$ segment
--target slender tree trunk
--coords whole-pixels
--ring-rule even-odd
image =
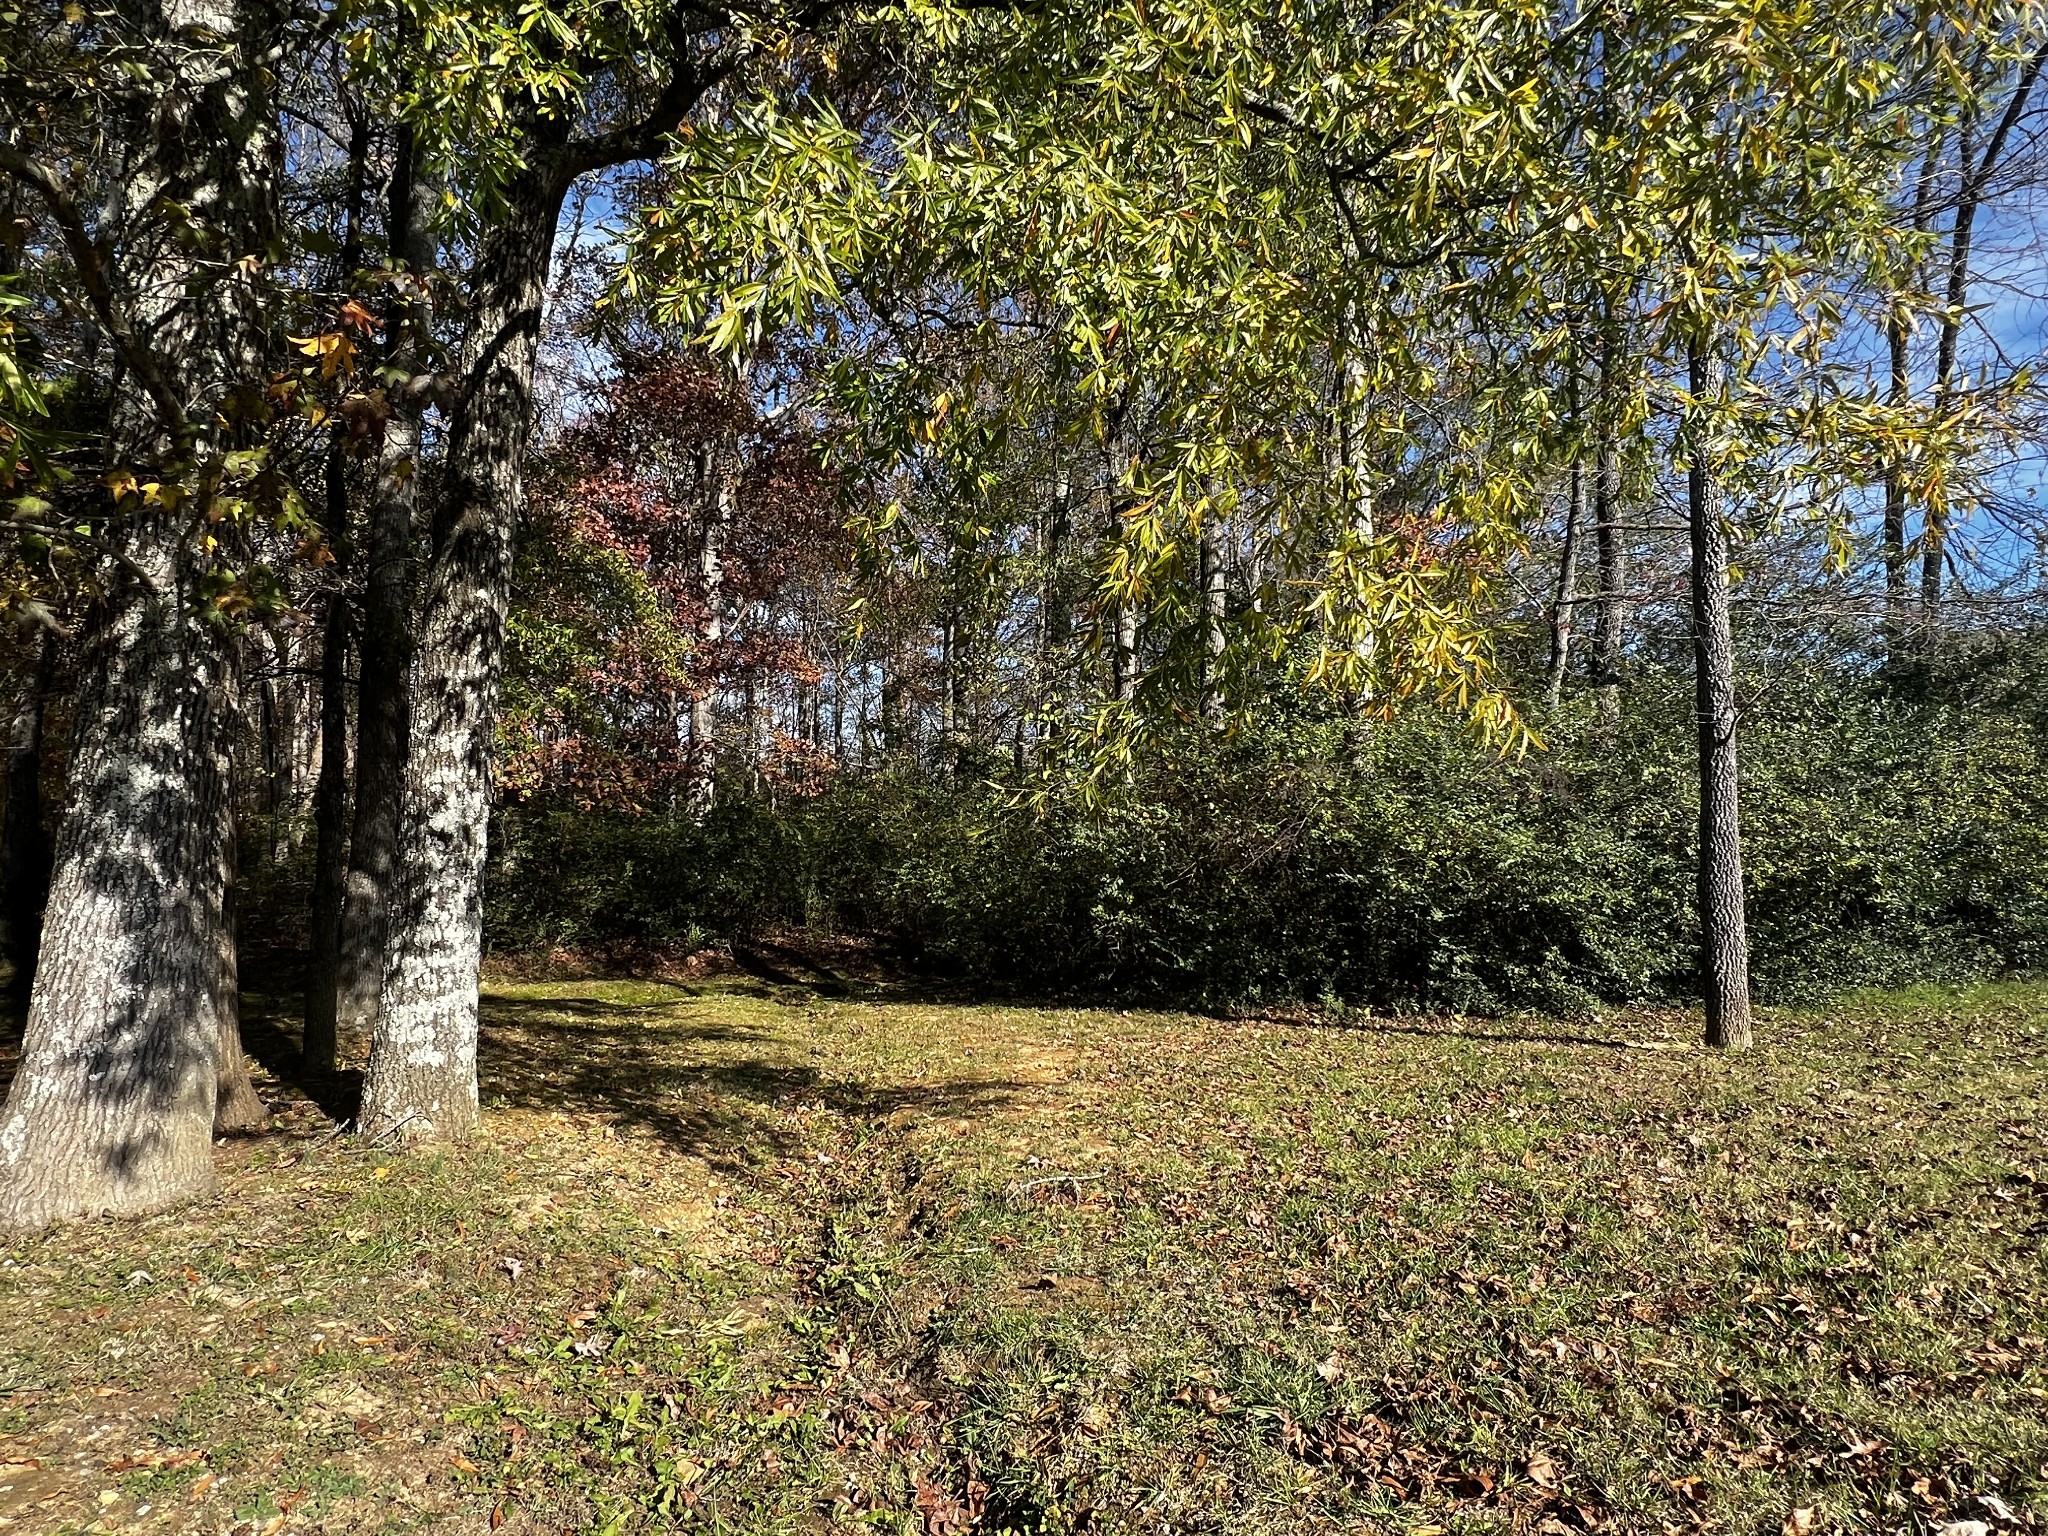
[[[398,128],[388,203],[395,257],[411,280],[390,311],[391,366],[404,382],[386,388],[390,407],[367,515],[356,712],[355,789],[339,928],[335,1007],[337,1034],[366,1039],[374,1029],[383,979],[388,907],[399,864],[400,809],[409,752],[414,524],[422,435],[422,409],[408,378],[422,363],[419,348],[429,309],[423,283],[433,264],[410,129]]]
[[[1110,694],[1117,703],[1129,703],[1136,698],[1139,615],[1135,604],[1119,596],[1111,613]],[[1130,464],[1130,454],[1120,426],[1112,430],[1105,445],[1102,493],[1103,538],[1106,549],[1113,549],[1122,534],[1123,477]]]
[[[310,908],[311,949],[303,1007],[302,1059],[308,1071],[325,1076],[336,1068],[343,909],[347,876],[348,792],[348,713],[346,661],[352,638],[347,594],[338,590],[330,596],[323,633],[319,728],[319,763],[314,794],[315,856]],[[351,122],[343,216],[344,234],[337,262],[342,292],[352,291],[360,259],[360,235],[367,184],[370,137],[368,116],[346,96]],[[325,468],[326,522],[329,539],[347,549],[350,533],[346,432],[337,430],[329,445]]]
[[[1042,544],[1043,571],[1040,592],[1040,673],[1033,741],[1040,748],[1048,740],[1067,700],[1069,657],[1073,631],[1073,603],[1066,569],[1072,532],[1071,485],[1064,466],[1058,472],[1044,525]]]
[[[846,671],[842,660],[835,656],[833,671],[832,710],[832,737],[834,761],[843,765],[846,759],[845,721],[846,717],[845,704]]]
[[[238,862],[233,814],[230,810],[227,862],[229,873],[218,937],[221,1005],[219,1009],[218,1082],[214,1119],[214,1134],[248,1134],[264,1127],[270,1111],[256,1092],[241,1037],[239,997],[238,908],[234,872]]]
[[[268,642],[271,656],[262,687],[265,749],[267,764],[266,800],[273,851],[282,843],[297,845],[291,823],[298,806],[296,747],[299,725],[297,714],[299,691],[295,675],[295,660],[291,639],[281,626],[270,626],[260,632]]]
[[[1547,707],[1553,712],[1560,706],[1563,684],[1569,666],[1578,596],[1577,587],[1579,531],[1585,516],[1586,476],[1583,461],[1575,457],[1570,467],[1564,527],[1551,620],[1551,645],[1545,693]]]
[[[1712,459],[1710,413],[1726,393],[1726,365],[1709,341],[1695,341],[1689,354],[1690,393],[1694,402],[1687,434],[1691,582],[1700,789],[1698,883],[1707,1043],[1718,1048],[1746,1049],[1752,1041],[1745,900],[1740,839],[1736,690],[1730,605],[1729,548],[1722,489]]]
[[[717,752],[715,707],[720,648],[724,640],[728,599],[725,587],[725,549],[734,509],[736,477],[725,452],[707,450],[704,456],[704,477],[707,483],[708,512],[699,544],[699,576],[706,606],[706,620],[699,645],[711,663],[706,674],[695,679],[690,715],[692,757],[687,797],[689,813],[699,820],[711,811],[716,791]]]
[[[9,737],[4,824],[0,824],[0,923],[4,923],[6,957],[12,968],[10,990],[22,995],[29,994],[35,972],[43,907],[51,878],[51,848],[44,821],[41,787],[43,731],[47,700],[53,683],[58,646],[50,631],[40,629],[32,643],[33,664],[26,670]]]
[[[209,1190],[222,999],[219,943],[227,881],[229,794],[225,646],[198,612],[210,561],[188,537],[194,506],[172,512],[129,493],[106,536],[122,557],[101,562],[98,605],[88,621],[66,804],[19,1070],[0,1118],[0,1224],[27,1228],[79,1215],[151,1211]],[[123,120],[107,125],[118,155],[104,227],[123,240],[104,275],[126,301],[125,373],[111,413],[114,466],[213,496],[219,412],[228,394],[260,383],[268,314],[261,292],[281,157],[268,83],[278,14],[249,0],[183,0],[172,8],[130,3],[125,19],[145,42],[147,81]],[[176,237],[163,226],[163,208],[178,210]]]
[[[1895,467],[1887,471],[1882,538],[1886,593],[1886,627],[1893,647],[1902,624],[1907,595],[1908,561],[1906,537],[1908,494],[1903,471]],[[1900,410],[1911,400],[1910,333],[1906,317],[1895,314],[1886,319],[1890,379],[1889,403]]]
[[[1218,531],[1214,516],[1204,516],[1198,542],[1199,581],[1201,596],[1202,634],[1200,706],[1203,719],[1212,726],[1221,724],[1224,714],[1221,662],[1225,649],[1226,592]]]
[[[1598,585],[1593,642],[1593,679],[1600,718],[1609,724],[1619,721],[1629,606],[1628,548],[1622,518],[1620,468],[1614,421],[1615,398],[1618,387],[1619,343],[1610,325],[1602,343],[1600,402],[1593,489],[1593,509]]]
[[[1975,153],[1975,118],[1967,112],[1959,130],[1959,182],[1949,244],[1946,305],[1937,345],[1935,396],[1937,418],[1946,419],[1955,404],[1959,336],[1969,298],[1975,220],[2012,132],[2025,111],[2030,95],[2048,59],[2048,43],[2043,44],[2024,60],[2002,114],[1980,155]],[[1937,625],[1948,556],[1950,516],[1946,503],[1936,502],[1927,506],[1922,545],[1921,604],[1931,642]]]
[[[1908,569],[1907,529],[1909,494],[1903,467],[1895,464],[1887,469],[1882,542],[1886,592],[1886,643],[1894,659],[1906,624]],[[1910,315],[1897,305],[1885,319],[1889,369],[1888,405],[1902,412],[1912,400]],[[1929,144],[1914,195],[1912,222],[1915,233],[1924,234],[1931,225],[1933,191],[1946,136],[1937,128]],[[1925,283],[1924,262],[1916,262],[1910,277],[1916,290]]]
[[[522,466],[531,425],[533,375],[563,180],[541,154],[506,188],[506,207],[480,238],[473,275],[473,309],[461,359],[462,401],[450,429],[434,545],[421,611],[403,820],[404,872],[392,910],[381,1001],[358,1125],[365,1133],[410,1141],[465,1138],[476,1126],[477,989],[482,937],[482,881],[486,858],[501,661],[509,600],[514,530],[525,505]]]
[[[321,676],[320,760],[314,800],[316,843],[310,918],[312,944],[304,999],[303,1062],[310,1073],[332,1074],[337,1064],[337,1015],[341,965],[342,918],[347,876],[348,763],[347,655],[349,644],[348,604],[343,592],[331,593],[324,631]]]
[[[956,650],[958,623],[956,614],[949,612],[943,620],[940,629],[940,673],[939,768],[948,782],[954,777],[960,755],[959,714],[959,689]]]

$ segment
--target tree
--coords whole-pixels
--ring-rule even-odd
[[[281,158],[270,67],[284,18],[261,0],[217,0],[168,8],[131,2],[74,22],[37,8],[9,25],[30,47],[0,50],[50,83],[69,112],[10,126],[0,172],[29,195],[63,257],[71,293],[121,367],[107,443],[106,502],[94,510],[97,597],[86,634],[70,779],[21,1064],[0,1123],[0,1222],[23,1227],[87,1213],[149,1211],[208,1188],[223,1001],[220,948],[228,874],[228,666],[221,641],[237,582],[221,573],[211,528],[268,494],[259,444],[270,318],[264,292]],[[72,113],[93,115],[114,130],[95,140]],[[9,110],[28,98],[25,81],[8,80]]]
[[[403,859],[387,900],[383,980],[358,1126],[372,1134],[412,1141],[466,1138],[476,1123],[476,992],[482,941],[482,888],[514,534],[525,503],[523,468],[534,417],[534,371],[559,216],[565,195],[579,177],[648,159],[709,90],[763,48],[746,14],[700,12],[658,4],[617,8],[570,23],[549,12],[476,14],[423,5],[395,35],[398,58],[381,60],[398,89],[396,107],[443,165],[459,162],[475,241],[464,281],[470,308],[449,386],[453,402],[418,616],[399,848]],[[357,39],[363,56],[379,60],[385,34],[367,30]]]
[[[1726,510],[1710,431],[1714,413],[1725,405],[1727,373],[1717,340],[1710,334],[1692,338],[1687,350],[1689,403],[1686,434],[1688,527],[1691,550],[1691,599],[1700,783],[1698,895],[1702,942],[1707,1044],[1718,1048],[1747,1049],[1752,1043],[1746,906],[1741,849],[1735,658],[1729,599],[1729,555]]]

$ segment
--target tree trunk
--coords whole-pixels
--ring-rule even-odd
[[[708,513],[699,544],[699,576],[706,606],[706,618],[700,646],[710,660],[709,674],[692,679],[695,691],[690,706],[691,762],[687,798],[688,812],[699,820],[710,812],[715,797],[717,758],[715,707],[720,648],[725,634],[726,606],[724,551],[733,513],[735,473],[723,454],[707,449],[702,460],[708,500]]]
[[[4,824],[0,824],[0,924],[4,924],[5,955],[12,968],[9,989],[24,996],[30,991],[35,971],[42,914],[51,876],[51,848],[44,821],[41,791],[42,741],[47,699],[53,683],[58,648],[54,635],[41,629],[33,642],[33,664],[25,675],[9,737]]]
[[[1593,640],[1593,679],[1600,718],[1610,724],[1620,720],[1622,678],[1628,619],[1628,549],[1622,519],[1620,469],[1614,418],[1618,386],[1619,342],[1611,324],[1603,338],[1600,368],[1600,401],[1593,489],[1593,511],[1599,591]]]
[[[387,421],[367,517],[358,672],[354,800],[339,930],[336,987],[336,1034],[366,1039],[374,1029],[383,979],[388,904],[398,868],[400,812],[409,747],[414,523],[422,433],[421,408],[409,385],[409,375],[420,365],[419,340],[428,319],[424,291],[402,288],[388,320],[393,338],[391,366],[402,381],[386,390],[393,411]],[[418,284],[433,264],[415,173],[411,131],[401,126],[396,136],[389,200],[394,257]]]
[[[1687,436],[1692,618],[1694,640],[1700,788],[1698,882],[1707,1043],[1718,1048],[1747,1048],[1752,1041],[1745,903],[1740,840],[1736,695],[1729,578],[1729,549],[1722,491],[1712,457],[1709,414],[1726,393],[1726,366],[1709,341],[1694,341],[1689,356],[1691,405]]]
[[[1073,631],[1072,595],[1067,573],[1068,550],[1072,534],[1071,485],[1064,466],[1058,472],[1043,528],[1041,551],[1043,567],[1040,589],[1040,653],[1034,741],[1041,748],[1050,738],[1068,699],[1069,650]]]
[[[1136,697],[1139,615],[1135,604],[1119,596],[1113,609],[1110,655],[1110,692],[1116,703],[1131,703]],[[1103,537],[1106,548],[1113,548],[1122,535],[1122,481],[1131,459],[1120,427],[1112,430],[1105,445],[1104,476],[1102,485]]]
[[[240,1028],[237,900],[233,870],[238,862],[231,812],[227,864],[230,871],[217,941],[220,970],[220,993],[218,1059],[218,1087],[214,1118],[214,1135],[247,1134],[262,1128],[268,1121],[270,1111],[255,1090],[242,1042]]]
[[[1579,531],[1584,518],[1586,491],[1583,461],[1575,456],[1569,470],[1569,485],[1561,551],[1551,619],[1551,645],[1545,693],[1547,707],[1554,712],[1560,705],[1564,679],[1568,671],[1577,603],[1577,575]]]
[[[1220,661],[1225,651],[1226,594],[1220,546],[1214,515],[1204,515],[1198,542],[1199,580],[1202,612],[1200,707],[1203,719],[1212,726],[1220,724],[1225,713]]]
[[[342,914],[347,878],[348,754],[347,658],[351,625],[346,592],[331,593],[323,632],[319,729],[319,763],[314,793],[315,857],[310,906],[311,949],[303,1007],[302,1060],[309,1073],[326,1076],[335,1070]],[[344,94],[350,122],[338,288],[352,293],[360,257],[360,236],[371,146],[368,115]],[[338,428],[329,446],[326,464],[326,532],[346,549],[350,531],[346,432]]]
[[[503,213],[483,232],[474,262],[472,312],[460,368],[461,402],[450,428],[434,548],[421,608],[403,818],[404,871],[392,907],[381,1001],[358,1123],[365,1134],[409,1141],[465,1138],[476,1126],[477,991],[482,939],[482,886],[491,803],[494,739],[515,527],[524,507],[522,467],[531,425],[533,372],[563,182],[544,155],[510,181]]]
[[[1882,537],[1886,595],[1886,623],[1890,648],[1895,649],[1907,599],[1908,563],[1906,532],[1908,496],[1903,472],[1895,466],[1887,471]],[[1905,316],[1896,314],[1887,317],[1886,328],[1889,357],[1889,404],[1902,410],[1910,400],[1911,390],[1909,326]]]
[[[0,1224],[29,1228],[70,1217],[155,1210],[209,1190],[222,1002],[219,942],[228,877],[229,755],[226,648],[200,608],[210,561],[187,536],[205,502],[173,512],[129,492],[106,536],[121,558],[101,561],[98,603],[88,622],[68,793],[19,1070],[0,1118]],[[111,412],[114,467],[212,496],[217,424],[229,395],[261,384],[269,315],[261,291],[281,158],[268,82],[278,15],[242,0],[182,0],[176,7],[135,6],[128,20],[146,42],[149,88],[108,134],[119,156],[103,227],[128,241],[103,273],[127,314],[108,326],[127,366]],[[175,239],[163,227],[165,209],[177,209]]]
[[[342,591],[331,593],[324,632],[321,674],[320,760],[314,800],[316,847],[310,909],[311,951],[304,999],[302,1061],[309,1073],[330,1075],[337,1065],[337,1016],[342,915],[347,877],[346,833],[348,816],[347,699],[348,604]]]
[[[1974,153],[1976,121],[1973,108],[1967,108],[1958,132],[1959,181],[1949,243],[1946,304],[1937,346],[1935,401],[1937,419],[1947,419],[1955,404],[1958,342],[1970,291],[1974,223],[1994,174],[2000,167],[2007,142],[2023,114],[2032,91],[2048,59],[2048,43],[2043,43],[2023,61],[2002,114],[1980,156]],[[1946,504],[1937,501],[1926,509],[1922,546],[1921,603],[1931,642],[1938,618],[1947,559],[1950,517]]]

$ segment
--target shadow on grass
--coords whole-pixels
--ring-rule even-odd
[[[668,1003],[618,1003],[595,997],[528,999],[485,996],[481,1005],[480,1086],[486,1105],[614,1119],[658,1136],[667,1147],[730,1171],[803,1150],[804,1139],[786,1111],[812,1105],[842,1119],[879,1122],[906,1111],[926,1118],[986,1113],[1036,1085],[1010,1080],[977,1080],[874,1086],[830,1076],[816,1065],[789,1061],[775,1036],[754,1026],[677,1019]]]
[[[485,1104],[619,1121],[652,1132],[671,1149],[731,1170],[799,1151],[803,1140],[785,1111],[806,1103],[844,1120],[881,1121],[902,1113],[946,1118],[989,1112],[1039,1084],[991,1079],[876,1086],[830,1076],[817,1065],[788,1061],[785,1047],[768,1031],[744,1024],[677,1019],[674,1000],[623,1002],[590,995],[532,999],[485,995],[480,1004],[479,1076]],[[298,998],[265,992],[244,994],[241,1024],[244,1049],[286,1093],[304,1096],[334,1125],[352,1122],[359,1108],[363,1072],[351,1067],[332,1074],[309,1072],[302,1059]],[[777,962],[787,954],[749,955],[748,971],[760,980],[815,996],[834,986],[850,992],[842,977],[799,978]],[[18,1054],[24,1012],[0,995],[0,1093],[4,1093]],[[259,1091],[274,1101],[277,1093],[259,1081]]]
[[[359,1106],[362,1083],[361,1070],[348,1068],[329,1074],[309,1071],[302,1058],[302,1022],[299,998],[263,993],[243,993],[241,1027],[244,1050],[281,1085],[309,1099],[327,1118],[338,1124],[353,1121]]]

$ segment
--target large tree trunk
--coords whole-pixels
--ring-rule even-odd
[[[421,406],[409,376],[419,364],[419,337],[427,321],[425,292],[415,287],[401,288],[387,320],[393,339],[391,369],[400,379],[386,388],[390,407],[367,517],[361,624],[357,652],[358,674],[354,801],[339,928],[335,1006],[337,1034],[366,1039],[373,1032],[383,980],[388,903],[398,868],[400,813],[410,736],[409,673],[413,652],[412,602],[415,507],[422,433]],[[418,284],[433,264],[410,130],[401,126],[396,135],[389,203],[394,258]]]
[[[218,709],[222,661],[217,640],[189,611],[196,599],[172,527],[130,529],[126,551],[159,590],[147,595],[132,578],[111,591],[84,658],[70,790],[56,850],[55,872],[20,1068],[0,1124],[0,1221],[24,1227],[80,1215],[145,1212],[209,1190],[221,998],[219,948],[227,874],[227,733]]]
[[[82,663],[69,788],[20,1066],[0,1121],[0,1224],[31,1227],[74,1216],[154,1210],[209,1190],[222,997],[219,942],[228,877],[227,655],[215,626],[200,615],[208,563],[191,534],[215,485],[216,421],[229,396],[261,381],[266,322],[259,273],[270,246],[280,154],[268,81],[276,14],[241,0],[181,0],[175,7],[135,6],[127,22],[147,39],[150,90],[108,134],[120,157],[101,229],[121,247],[91,278],[119,298],[99,311],[128,368],[114,402],[111,443],[114,467],[187,488],[200,500],[173,511],[128,492],[105,538],[117,556],[103,560]],[[163,226],[165,208],[178,210],[175,234]],[[89,244],[73,256],[98,264]]]
[[[481,237],[473,275],[473,309],[460,369],[461,398],[448,436],[444,489],[421,611],[403,817],[404,870],[391,909],[382,995],[358,1123],[364,1133],[409,1141],[464,1138],[478,1118],[475,1062],[482,906],[501,659],[509,600],[514,530],[524,505],[522,467],[531,421],[533,373],[562,184],[541,155],[507,187],[506,208]]]
[[[1692,615],[1695,661],[1700,791],[1698,877],[1707,1043],[1718,1048],[1746,1048],[1752,1043],[1745,900],[1740,843],[1736,692],[1730,600],[1729,549],[1722,491],[1712,460],[1708,414],[1726,393],[1726,365],[1708,341],[1695,341],[1689,355],[1690,390],[1693,401],[1687,436]]]
[[[10,990],[23,995],[29,993],[35,972],[42,912],[51,877],[51,848],[45,825],[41,791],[42,741],[47,699],[53,683],[58,648],[54,635],[42,629],[31,643],[32,664],[25,671],[8,742],[4,825],[0,825],[0,925],[4,925],[5,955],[11,966]]]

